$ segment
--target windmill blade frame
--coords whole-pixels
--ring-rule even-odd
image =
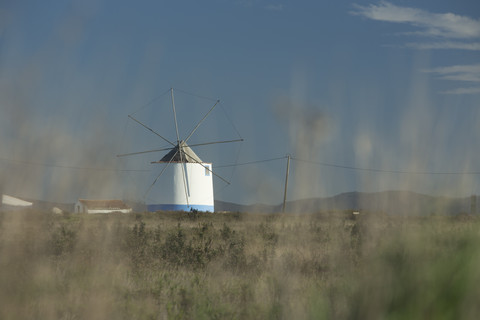
[[[116,157],[122,157],[134,155],[150,153],[165,151],[174,149],[172,147],[168,147],[168,148],[155,149],[143,151],[129,153],[121,154],[116,155]],[[217,144],[229,143],[238,142],[242,142],[245,140],[243,139],[236,139],[232,140],[216,141],[204,143],[194,144],[189,145],[190,147],[201,146]]]
[[[182,158],[183,152],[182,147],[180,144],[179,134],[178,129],[178,124],[176,114],[174,99],[173,88],[171,88],[171,96],[172,106],[174,118],[175,127],[177,140],[177,144],[179,148],[180,153],[181,163],[183,163],[183,159]],[[181,165],[183,181],[184,188],[187,207],[189,206],[189,202],[188,199],[189,195],[188,193],[186,181],[187,179],[185,172],[186,171],[183,165]]]
[[[152,161],[151,164],[166,163],[147,190],[144,197],[145,199],[155,185],[165,173],[168,167],[174,165],[173,170],[165,178],[173,184],[169,187],[165,188],[158,194],[157,203],[148,204],[148,209],[154,211],[161,210],[183,210],[196,209],[204,211],[214,211],[213,176],[221,180],[229,186],[231,182],[213,171],[213,164],[201,160],[190,147],[202,146],[231,143],[245,141],[239,134],[239,139],[212,141],[196,143],[189,146],[187,142],[205,122],[215,109],[220,104],[220,100],[210,100],[215,102],[189,132],[184,140],[181,139],[179,132],[179,125],[175,103],[174,89],[170,87],[171,101],[171,110],[173,113],[173,121],[175,126],[176,144],[136,118],[131,113],[128,117],[166,142],[173,147],[169,147],[126,153],[117,155],[117,157],[123,157],[158,152],[170,150],[169,152],[158,161]]]
[[[129,153],[121,154],[116,155],[116,157],[122,157],[134,155],[150,153],[158,152],[163,151],[170,150],[174,149],[172,147],[168,147],[168,148],[157,149],[142,151]]]
[[[184,141],[187,142],[189,142],[188,141],[194,133],[208,116],[213,110],[219,104],[220,100],[217,100],[215,104],[213,106],[205,115],[194,128],[187,137]]]
[[[204,165],[200,162],[197,160],[192,158],[193,161],[194,159],[194,162],[200,165],[206,170],[207,170],[214,175],[229,185],[230,185],[230,182],[225,179],[211,170],[211,169]]]
[[[160,177],[165,171],[172,161],[170,161],[170,163],[169,161],[157,176],[153,182],[147,190],[144,196],[145,199],[146,197],[150,191],[152,187],[156,184],[157,181]]]
[[[153,133],[161,138],[165,141],[173,146],[175,146],[175,144],[162,136],[152,129],[138,120],[133,117],[134,116],[128,115],[129,119],[130,118],[139,124]]]

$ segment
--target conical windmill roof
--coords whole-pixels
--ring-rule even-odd
[[[202,161],[195,153],[187,144],[186,142],[182,141],[180,141],[177,145],[168,152],[159,162],[180,162],[197,163],[201,163]],[[182,155],[179,150],[180,146],[183,151]]]

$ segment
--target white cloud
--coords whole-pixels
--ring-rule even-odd
[[[457,65],[442,67],[432,68],[434,69],[422,70],[435,75],[438,79],[445,80],[457,81],[468,82],[480,82],[480,64],[474,64],[470,65]],[[480,93],[480,87],[464,87],[458,88],[439,92],[445,94],[476,94]]]
[[[463,42],[459,42],[446,41],[442,42],[429,42],[421,43],[417,42],[407,43],[406,46],[422,50],[435,49],[454,49],[463,50],[476,51],[480,51],[480,42],[469,43]]]
[[[476,20],[472,18],[451,13],[433,13],[416,8],[404,7],[397,6],[389,2],[382,1],[377,5],[372,5],[367,6],[355,5],[355,10],[351,14],[362,16],[369,19],[380,21],[399,23],[404,23],[422,29],[415,34],[420,35],[457,39],[467,39],[480,38],[480,20]]]
[[[443,67],[439,67],[427,70],[423,71],[434,74],[439,78],[445,80],[461,81],[472,82],[480,82],[480,64],[476,64],[472,65],[458,65]]]
[[[442,74],[456,73],[467,72],[471,72],[480,73],[480,64],[476,64],[472,65],[459,65],[443,67],[439,67],[427,70],[424,71],[428,72],[432,72]]]
[[[450,90],[442,91],[439,93],[444,94],[467,94],[480,94],[480,87],[469,87],[467,88],[457,88]]]
[[[386,1],[382,1],[377,4],[363,5],[354,5],[354,10],[349,13],[360,16],[368,19],[394,23],[404,24],[414,28],[414,31],[402,32],[398,35],[413,38],[423,37],[422,41],[408,42],[404,46],[421,50],[457,50],[480,51],[480,21],[472,18],[451,13],[434,13],[417,8],[405,7],[398,6]],[[432,73],[437,78],[443,80],[467,82],[480,82],[480,64],[473,65],[460,65],[424,70],[426,72]],[[480,87],[462,87],[439,92],[443,94],[480,94]]]

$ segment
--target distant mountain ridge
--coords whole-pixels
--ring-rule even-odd
[[[286,203],[286,211],[294,213],[313,213],[323,211],[346,210],[372,212],[396,215],[416,215],[425,216],[434,214],[443,215],[453,215],[465,213],[472,213],[472,202],[471,197],[451,198],[440,196],[433,196],[407,191],[386,191],[373,193],[355,192],[342,193],[335,196],[322,198],[314,198],[291,201]],[[281,211],[281,205],[266,205],[262,204],[248,205],[241,205],[219,201],[215,201],[215,207],[217,211],[259,212],[268,213],[277,212]],[[477,209],[474,207],[473,213],[477,213]]]

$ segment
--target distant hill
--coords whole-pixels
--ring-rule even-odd
[[[262,213],[268,213],[277,212],[281,210],[281,206],[275,206],[273,205],[261,204],[243,205],[234,203],[215,200],[215,211],[219,212],[223,211],[236,212]]]
[[[438,197],[407,191],[387,191],[383,192],[371,193],[354,192],[344,193],[331,197],[305,199],[286,202],[286,211],[294,213],[311,213],[323,211],[343,210],[362,211],[381,213],[396,215],[430,215],[434,214],[443,215],[454,215],[464,213],[470,213],[471,209],[471,197],[459,198]],[[260,212],[266,213],[277,212],[281,211],[281,205],[266,205],[262,204],[250,205],[242,205],[225,202],[215,201],[215,207],[217,211]]]

